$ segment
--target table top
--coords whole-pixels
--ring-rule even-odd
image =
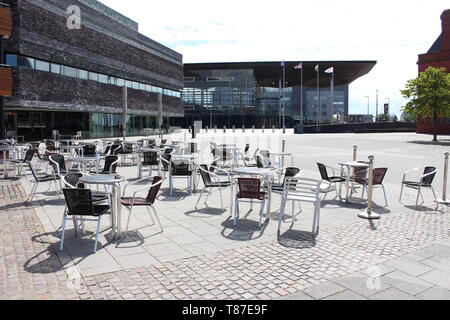
[[[275,155],[284,156],[282,155],[287,156],[291,156],[292,154],[293,153],[283,152],[272,152],[268,153],[271,155]]]
[[[366,167],[369,165],[364,162],[351,161],[347,162],[339,163],[339,165],[342,165],[350,167]]]
[[[234,168],[233,172],[239,174],[259,175],[264,175],[269,173],[273,170],[269,168],[245,167],[240,167],[238,168]]]
[[[79,182],[90,184],[114,184],[122,182],[126,180],[125,178],[112,174],[113,175],[99,174],[98,175],[82,176],[79,180]]]

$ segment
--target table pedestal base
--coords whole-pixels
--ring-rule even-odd
[[[359,213],[358,212],[358,217],[370,220],[380,219],[380,215],[376,213],[373,212],[369,213],[367,211],[363,211]]]
[[[450,205],[450,200],[446,199],[447,200],[441,199],[439,199],[435,202],[438,204]]]

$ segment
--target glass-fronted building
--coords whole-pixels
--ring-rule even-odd
[[[95,0],[51,1],[30,0],[26,1],[2,0],[11,6],[13,26],[11,38],[4,41],[4,62],[12,68],[13,94],[4,99],[4,120],[6,131],[28,140],[36,140],[52,137],[52,130],[57,130],[63,135],[72,135],[81,130],[84,138],[118,137],[122,135],[122,119],[124,111],[124,86],[127,90],[126,135],[143,135],[145,128],[157,128],[157,118],[162,114],[164,127],[168,127],[171,118],[183,117],[184,113],[181,97],[183,82],[183,72],[182,55],[140,34],[137,23]],[[79,28],[68,28],[68,17],[76,13],[66,10],[71,6],[77,6],[81,12]],[[160,112],[160,95],[162,99],[162,112]]]
[[[200,63],[184,65],[184,87],[182,95],[185,113],[185,119],[174,119],[177,124],[184,127],[192,126],[193,121],[202,120],[204,127],[233,127],[250,126],[261,127],[282,127],[284,114],[286,126],[291,127],[302,119],[305,124],[328,123],[335,121],[345,121],[348,117],[348,96],[349,84],[353,81],[369,72],[376,65],[375,61],[336,62],[326,61],[302,62],[303,78],[301,69],[293,69],[301,62],[285,62],[284,72],[280,62],[220,63]],[[334,75],[323,72],[332,67],[334,68]],[[319,64],[319,77],[318,82],[315,68]]]

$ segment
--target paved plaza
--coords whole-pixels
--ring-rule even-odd
[[[450,299],[450,251],[448,207],[436,207],[430,190],[424,190],[425,203],[415,208],[416,191],[407,188],[400,204],[399,199],[402,175],[406,170],[427,165],[438,167],[438,172],[433,185],[439,197],[442,193],[444,153],[450,149],[450,139],[444,136],[438,144],[430,144],[431,136],[411,133],[285,135],[269,132],[254,134],[237,132],[200,134],[197,138],[201,150],[200,161],[209,164],[212,159],[209,153],[209,141],[235,143],[241,147],[250,142],[250,154],[257,147],[279,152],[285,139],[285,150],[293,154],[293,165],[301,169],[301,176],[320,180],[317,161],[337,168],[340,162],[352,160],[354,144],[358,146],[357,160],[365,160],[373,154],[375,167],[388,167],[385,183],[389,205],[385,207],[382,190],[374,190],[374,211],[381,215],[381,219],[370,221],[359,218],[357,214],[366,208],[366,201],[360,199],[360,188],[349,203],[333,197],[332,191],[321,204],[319,235],[312,234],[313,206],[302,205],[302,213],[283,222],[281,233],[277,236],[278,217],[281,199],[279,194],[273,194],[270,219],[259,229],[259,203],[251,212],[248,204],[240,205],[241,215],[235,227],[230,216],[231,189],[227,188],[223,193],[225,209],[221,209],[219,193],[215,190],[205,206],[203,200],[195,210],[195,204],[203,186],[202,181],[193,195],[188,194],[186,179],[175,179],[174,194],[169,196],[168,181],[164,181],[155,205],[163,227],[163,231],[149,217],[145,209],[136,208],[131,218],[129,232],[120,240],[112,241],[109,217],[102,220],[98,252],[92,253],[95,236],[95,223],[86,223],[87,232],[75,237],[71,222],[65,235],[64,250],[59,252],[62,217],[65,205],[64,199],[43,183],[31,205],[24,205],[32,185],[26,181],[32,177],[0,179],[0,299],[231,299],[289,299],[293,300],[328,299]],[[137,168],[129,162],[118,168],[118,173],[131,181],[137,180]],[[184,133],[166,137],[173,140],[189,139]],[[126,226],[127,210],[122,209],[122,225]],[[143,187],[139,184],[130,188],[128,193]],[[291,160],[286,157],[284,165],[290,165]]]

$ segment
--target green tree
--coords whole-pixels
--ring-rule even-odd
[[[416,122],[416,115],[403,111],[401,115],[401,121],[404,122]]]
[[[437,120],[439,117],[446,118],[450,116],[450,74],[447,74],[446,68],[437,68],[429,67],[423,72],[419,73],[419,77],[407,81],[405,89],[401,91],[402,96],[410,101],[401,109],[409,114],[413,115],[426,117],[434,119],[433,124],[433,141],[437,141],[437,134],[436,130],[437,126]]]

